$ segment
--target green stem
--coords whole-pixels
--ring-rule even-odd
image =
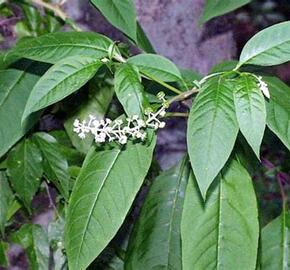
[[[183,93],[182,91],[170,85],[165,82],[162,81],[153,76],[148,74],[145,72],[141,72],[142,75],[146,78],[148,78],[152,80],[165,87],[169,90],[177,94],[179,94]]]
[[[190,90],[185,92],[181,92],[180,94],[176,96],[171,99],[168,100],[168,103],[169,105],[173,103],[173,102],[180,101],[186,99],[195,93],[196,93],[200,90],[198,88],[194,88]]]
[[[175,112],[170,112],[166,113],[165,117],[189,117],[189,113]]]

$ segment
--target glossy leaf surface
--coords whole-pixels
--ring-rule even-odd
[[[85,56],[74,56],[65,59],[59,62],[50,68],[40,79],[37,83],[32,90],[26,105],[25,110],[23,115],[23,119],[24,119],[33,112],[37,111],[48,106],[57,102],[63,99],[77,90],[93,77],[102,64],[100,60],[91,57]]]
[[[262,251],[261,270],[288,270],[290,267],[290,215],[287,210],[283,210],[282,214],[274,220],[267,225],[262,231]]]
[[[164,172],[154,180],[146,199],[142,207],[141,213],[135,226],[130,240],[125,263],[125,270],[144,269],[173,269],[177,270],[182,269],[181,252],[181,239],[180,228],[185,190],[189,174],[189,163],[186,157],[179,165],[169,170]]]
[[[206,0],[206,2],[201,20],[202,24],[203,23],[215,17],[220,16],[236,9],[251,2],[251,0]]]
[[[36,119],[33,117],[29,118],[27,122],[21,124],[21,120],[25,105],[27,101],[32,89],[40,76],[20,70],[14,69],[9,69],[7,70],[0,71],[0,121],[1,125],[0,134],[0,157],[6,153],[31,127],[34,123]]]
[[[68,197],[69,189],[69,180],[68,165],[67,161],[60,151],[60,147],[55,138],[45,133],[35,133],[33,139],[34,139],[42,154],[43,160],[43,166],[44,174],[47,176],[48,180],[52,182],[58,189],[65,199],[69,198]]]
[[[162,56],[153,54],[139,54],[128,59],[128,62],[138,67],[138,69],[146,75],[147,74],[156,78],[160,80],[165,81],[171,82],[180,80],[181,76],[180,72],[173,62]]]
[[[36,145],[32,141],[28,140],[23,140],[9,153],[8,162],[8,171],[10,176],[11,176],[10,180],[13,188],[24,203],[27,208],[29,208],[33,197],[38,189],[40,184],[40,179],[42,175],[43,171],[42,166],[42,157],[40,152]]]
[[[91,0],[94,6],[99,9],[106,19],[114,26],[120,30],[136,42],[137,36],[136,35],[137,30],[136,13],[134,3],[132,0]]]
[[[100,253],[107,245],[116,233],[123,222],[142,183],[149,169],[155,144],[155,138],[149,145],[140,143],[133,143],[129,142],[124,149],[116,148],[110,150],[98,151],[94,148],[90,150],[85,160],[79,176],[76,181],[70,200],[65,231],[65,242],[69,265],[69,270],[84,270]]]
[[[273,77],[264,77],[264,78],[268,84],[270,95],[271,96],[269,100],[266,104],[267,112],[267,124],[271,131],[275,133],[288,149],[290,149],[290,102],[289,104],[290,96],[290,89],[287,85],[277,78]]]
[[[189,155],[193,170],[203,197],[205,198],[207,190],[212,182],[224,165],[229,157],[234,146],[239,129],[236,117],[233,93],[233,85],[225,79],[219,77],[215,77],[208,80],[203,86],[192,106],[188,122],[187,141]]]
[[[17,55],[20,57],[28,58],[33,60],[50,63],[55,63],[68,57],[73,56],[77,56],[81,55],[94,57],[95,59],[103,57],[108,54],[108,50],[113,41],[104,36],[96,33],[90,32],[57,32],[34,38],[29,38],[23,39],[17,43],[16,47],[8,54],[9,59],[12,55]]]
[[[231,161],[221,173],[209,191],[208,199],[205,203],[200,195],[195,179],[191,178],[187,187],[181,226],[182,246],[183,270],[202,269],[212,270],[216,269],[223,270],[233,269],[242,270],[255,270],[259,235],[259,228],[257,206],[256,199],[251,179],[246,170],[236,161]]]
[[[263,94],[258,86],[257,81],[253,76],[243,75],[235,81],[234,98],[237,118],[239,125],[241,131],[258,158],[260,157],[260,147],[263,137],[266,124],[266,111],[265,100]]]
[[[277,65],[286,62],[290,60],[289,52],[290,46],[290,22],[286,21],[269,27],[259,32],[248,41],[244,47],[241,53],[239,62],[238,66],[246,64],[253,64],[257,65],[266,66]]]
[[[148,104],[148,102],[145,96],[140,76],[138,69],[130,64],[122,64],[117,70],[115,74],[115,91],[118,99],[121,103],[125,111],[128,116],[137,115],[142,117],[144,110]]]

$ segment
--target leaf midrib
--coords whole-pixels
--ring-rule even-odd
[[[92,217],[92,212],[93,212],[95,207],[98,200],[99,195],[103,188],[116,162],[122,150],[118,149],[112,162],[110,167],[109,168],[107,173],[104,177],[101,185],[97,193],[93,204],[90,210],[87,221],[85,224],[82,235],[81,239],[81,243],[78,250],[77,259],[77,266],[79,269],[80,259],[79,261],[81,251],[84,243],[84,239],[86,234],[87,234],[87,229],[89,225],[90,221]]]
[[[185,167],[187,162],[186,159],[182,162],[179,172],[178,177],[178,185],[175,191],[176,191],[173,200],[173,205],[171,209],[172,209],[170,216],[170,224],[168,234],[168,248],[167,255],[168,253],[167,262],[167,269],[170,269],[169,265],[170,265],[169,261],[170,257],[170,245],[172,238],[172,233],[173,217],[176,209],[176,205],[181,184]]]
[[[97,58],[94,62],[88,65],[83,66],[81,69],[77,69],[75,72],[70,74],[62,80],[60,81],[55,85],[47,92],[35,103],[34,102],[33,108],[32,106],[33,111],[28,112],[31,113],[35,111],[35,107],[37,108],[36,110],[39,109],[39,106],[48,94],[50,94],[56,90],[61,84],[63,84],[72,77],[77,75],[79,73],[83,72],[83,71],[99,64],[100,64],[98,59]],[[43,80],[40,79],[33,89],[32,91],[36,88],[37,88],[39,84],[41,84],[44,80],[44,82],[48,79],[44,78]],[[93,75],[91,73],[89,77]],[[97,68],[95,71],[96,74],[97,70]],[[47,103],[49,104],[47,106],[52,104]],[[27,115],[27,113],[24,114]]]
[[[238,64],[239,66],[244,65],[251,62],[253,59],[265,53],[267,53],[267,51],[271,50],[284,44],[285,43],[290,43],[290,40],[286,41],[285,41],[278,44],[272,47],[265,49],[262,51],[261,51],[257,54],[249,58],[249,59]]]

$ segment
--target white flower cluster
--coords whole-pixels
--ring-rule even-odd
[[[146,118],[145,120],[141,119],[136,115],[126,118],[126,122],[121,119],[117,119],[113,121],[107,118],[104,120],[98,120],[92,115],[89,116],[89,121],[76,119],[73,124],[74,126],[74,132],[76,132],[81,139],[85,138],[87,134],[92,133],[95,139],[95,142],[100,143],[116,141],[121,144],[126,144],[130,136],[133,139],[140,139],[144,141],[147,135],[145,131],[146,128],[152,128],[156,130],[165,126],[165,122],[159,120],[158,117],[164,117],[166,112],[164,105],[156,112],[145,112]]]
[[[270,95],[269,90],[267,83],[263,81],[261,76],[258,76],[257,78],[258,82],[258,86],[266,98],[267,97],[269,99],[270,99]]]

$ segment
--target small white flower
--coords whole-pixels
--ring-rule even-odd
[[[166,111],[165,110],[161,110],[159,114],[159,116],[164,117],[166,113]]]
[[[159,124],[159,128],[164,128],[166,124],[165,122],[160,122]]]
[[[258,79],[258,86],[266,98],[270,99],[270,95],[269,90],[267,83],[263,81],[261,76],[259,76]]]
[[[122,144],[126,144],[127,142],[127,137],[125,136],[121,136],[119,140],[119,143]]]

